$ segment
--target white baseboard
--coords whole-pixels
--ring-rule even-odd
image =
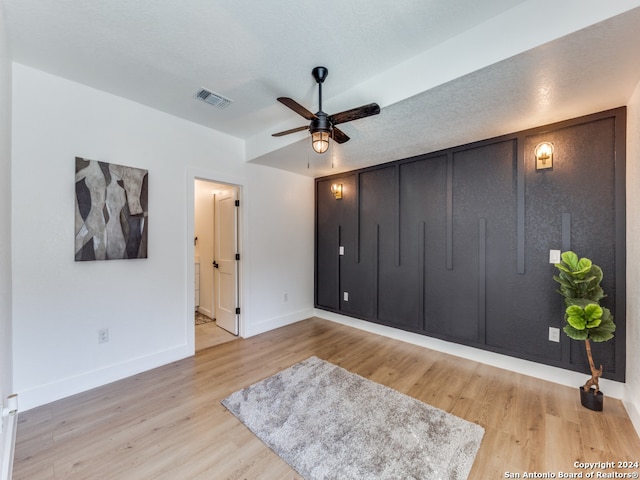
[[[197,308],[197,312],[202,314],[208,317],[213,319],[214,317],[214,315],[211,309],[205,308],[200,306],[198,307]]]
[[[577,387],[583,384],[589,375],[537,363],[450,342],[373,323],[334,313],[316,309],[315,316],[373,333],[445,353],[475,361],[513,372],[572,387]],[[623,399],[626,384],[605,379],[600,379],[600,388],[611,398]]]
[[[0,480],[11,480],[12,476],[16,437],[18,416],[18,410],[17,395],[14,394],[7,397],[6,406],[0,407],[2,427],[0,431],[2,435],[0,439],[0,444],[2,448],[0,448]]]
[[[314,309],[311,308],[306,309],[282,316],[275,317],[250,325],[245,325],[245,329],[242,333],[243,338],[247,338],[278,328],[307,319],[314,316]]]
[[[21,410],[25,411],[79,393],[179,360],[193,355],[193,351],[189,349],[186,344],[169,350],[119,363],[47,384],[24,390],[18,392],[21,400]],[[313,309],[311,308],[283,316],[272,318],[253,325],[249,325],[243,333],[243,337],[249,337],[300,321],[313,316]]]
[[[634,401],[631,400],[630,395],[628,395],[624,398],[623,403],[633,425],[638,435],[640,436],[640,409],[637,398],[634,398]]]
[[[119,363],[47,384],[18,392],[20,396],[21,406],[21,412],[79,393],[167,364],[194,355],[185,344],[178,347],[165,351]]]

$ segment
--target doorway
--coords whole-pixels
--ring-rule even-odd
[[[240,296],[239,267],[239,202],[240,190],[238,186],[195,178],[194,183],[194,293],[195,351],[236,339],[239,332],[239,302]]]

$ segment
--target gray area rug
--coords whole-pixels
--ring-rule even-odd
[[[223,405],[237,417],[257,436],[301,475],[307,479],[376,479],[467,479],[484,434],[484,428],[389,388],[366,379],[316,357],[310,358],[262,381],[234,393],[222,401]]]

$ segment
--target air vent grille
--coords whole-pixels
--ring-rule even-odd
[[[223,109],[230,105],[234,101],[230,99],[206,89],[202,88],[197,92],[196,97],[199,100],[203,101],[220,109]]]

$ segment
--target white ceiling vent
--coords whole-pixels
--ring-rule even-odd
[[[218,94],[204,88],[202,88],[197,92],[196,97],[199,100],[203,101],[220,109],[224,109],[234,101],[224,97]]]

